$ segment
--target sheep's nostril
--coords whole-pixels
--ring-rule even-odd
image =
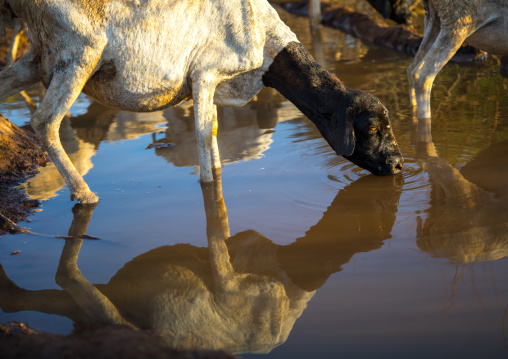
[[[401,171],[403,166],[402,163],[402,161],[400,161],[393,167],[393,171],[396,173]]]

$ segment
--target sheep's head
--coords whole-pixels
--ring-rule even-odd
[[[338,155],[342,155],[350,161],[376,175],[387,175],[401,172],[403,160],[393,133],[387,110],[375,96],[359,91],[348,90],[352,96],[352,102],[345,111],[341,111],[343,116],[337,115],[341,118],[335,119],[336,125],[335,134],[329,134],[327,140]]]

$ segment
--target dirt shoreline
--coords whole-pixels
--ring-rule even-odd
[[[42,150],[39,142],[34,134],[19,127],[13,124],[4,116],[0,114],[0,235],[4,234],[8,232],[13,233],[19,232],[19,227],[12,225],[26,219],[34,210],[39,205],[38,201],[28,199],[24,191],[16,188],[17,185],[26,181],[37,173],[39,165],[45,165],[48,160]]]
[[[194,351],[179,351],[171,348],[157,335],[149,331],[132,329],[120,326],[102,328],[71,336],[55,335],[36,331],[21,323],[11,322],[4,325],[0,324],[0,351],[2,359],[12,359],[16,358],[31,359],[72,359],[76,358],[85,359],[109,359],[113,358],[132,359],[164,358],[171,359],[235,359],[236,357],[225,352],[204,350]]]

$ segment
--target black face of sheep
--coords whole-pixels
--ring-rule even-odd
[[[337,78],[316,62],[301,43],[291,42],[275,57],[267,72],[263,76],[263,84],[276,89],[291,102],[314,123],[322,135],[337,154],[343,156],[359,166],[377,175],[384,175],[397,173],[401,171],[403,161],[392,131],[387,110],[375,96],[361,91],[349,89]]]
[[[331,145],[336,151],[340,155],[359,166],[371,172],[376,175],[387,175],[401,173],[402,167],[403,159],[398,147],[391,125],[387,110],[376,97],[369,94],[358,91],[351,91],[355,93],[353,104],[347,109],[345,114],[346,120],[338,121],[339,127],[334,134],[328,138]]]

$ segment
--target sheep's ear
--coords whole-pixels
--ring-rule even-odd
[[[344,155],[349,156],[353,153],[355,146],[355,138],[353,125],[351,117],[348,115],[345,120],[339,121],[338,126],[336,137],[335,150],[338,155]]]

